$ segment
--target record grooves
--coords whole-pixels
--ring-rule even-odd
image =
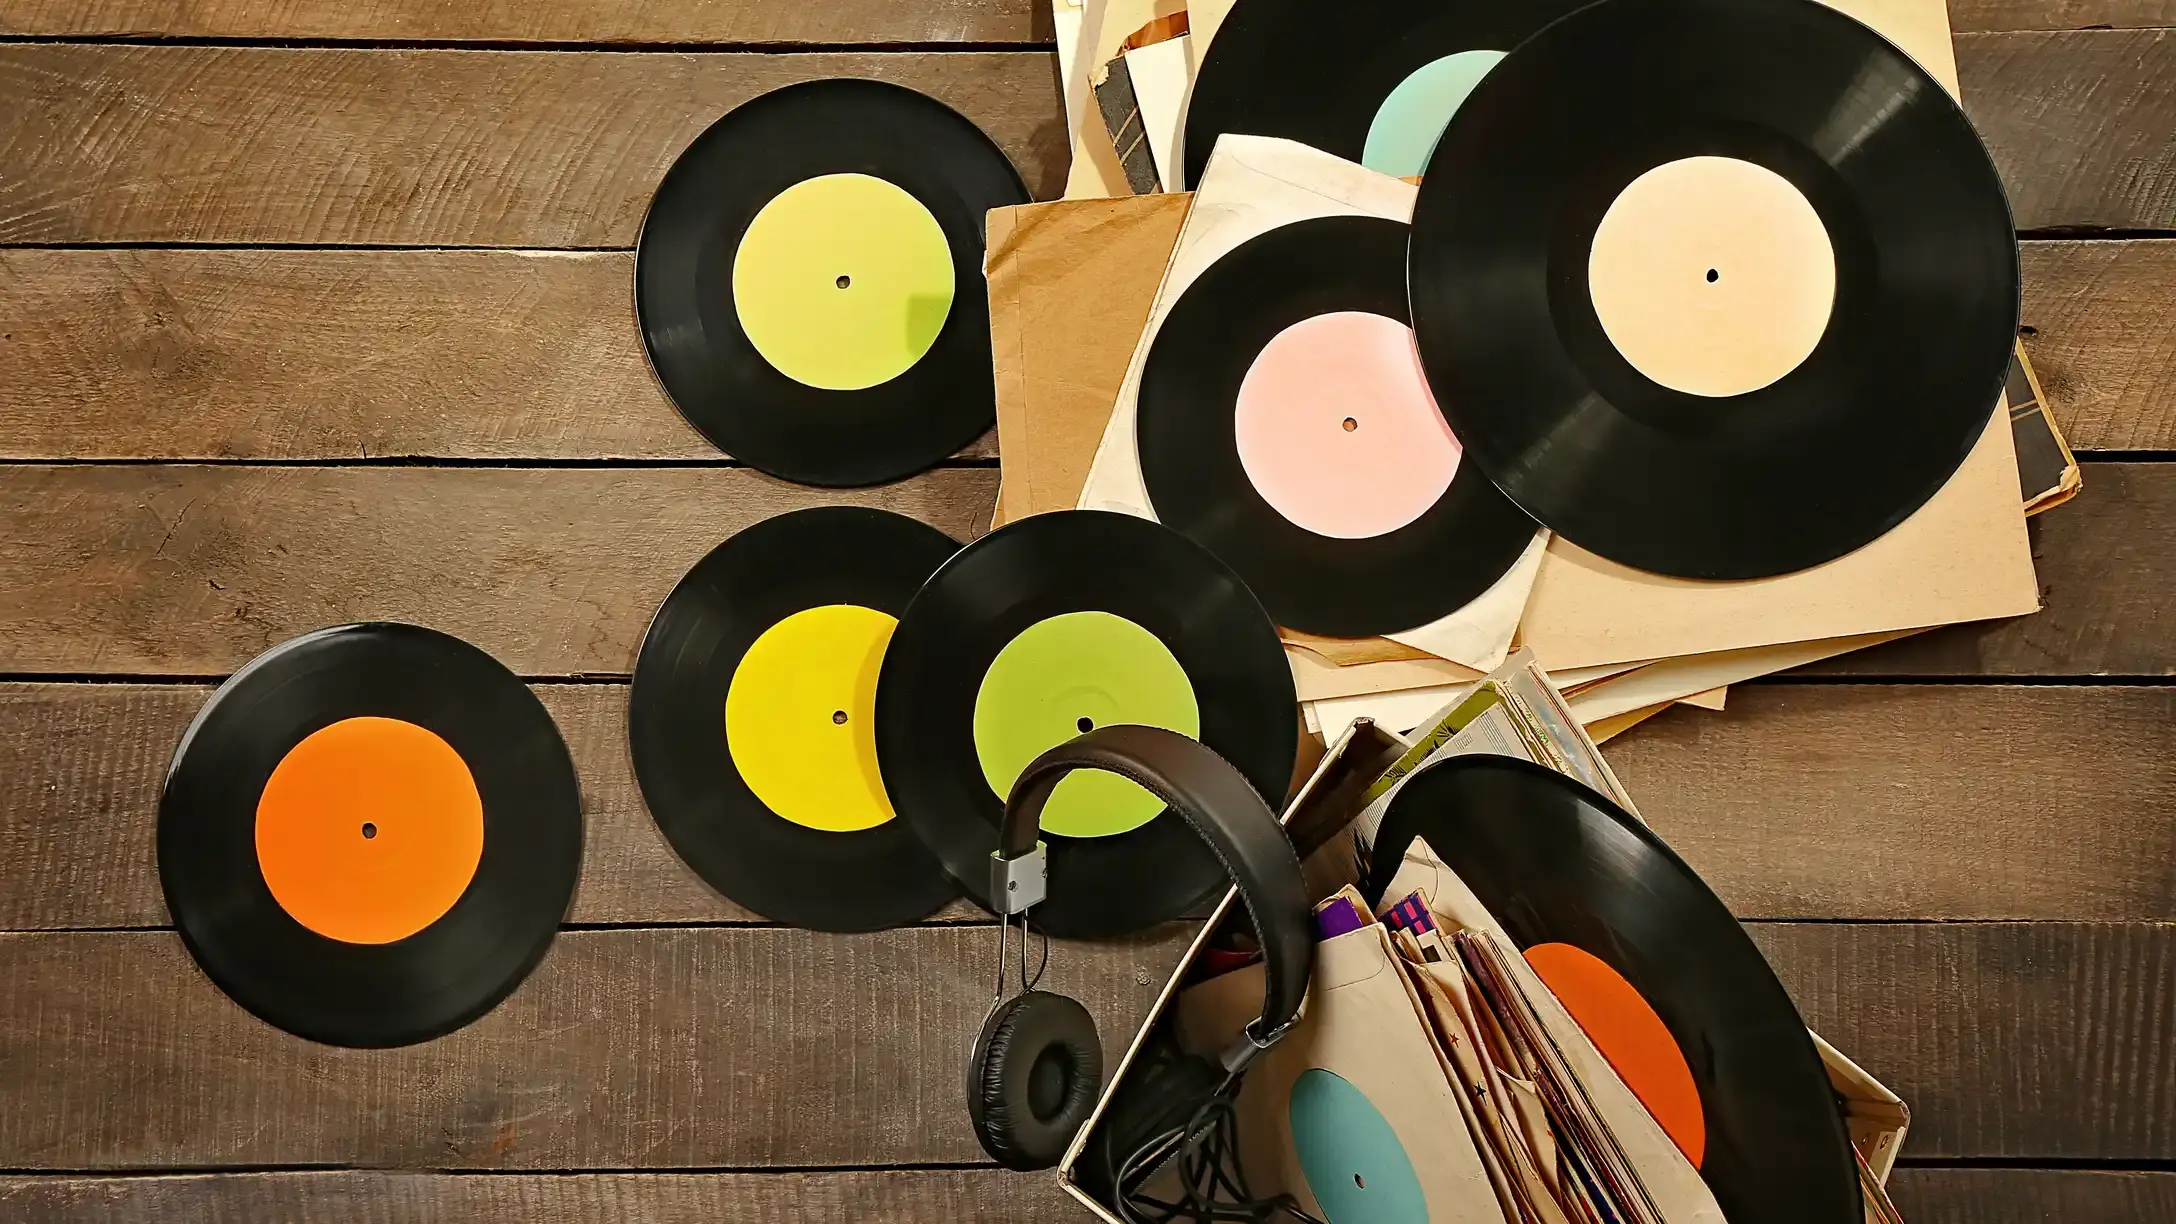
[[[1358,312],[1407,324],[1405,266],[1408,226],[1376,217],[1334,216],[1284,225],[1249,240],[1208,267],[1185,291],[1158,327],[1141,376],[1136,432],[1142,476],[1159,521],[1201,544],[1239,572],[1279,625],[1328,636],[1361,637],[1414,628],[1450,614],[1483,593],[1517,561],[1535,535],[1535,525],[1474,464],[1458,464],[1449,486],[1423,514],[1395,530],[1358,538],[1330,538],[1300,526],[1267,501],[1248,475],[1235,434],[1235,410],[1256,355],[1292,325],[1338,312]],[[1377,420],[1347,418],[1347,429],[1377,430]],[[1371,405],[1353,405],[1354,413],[1368,419]]]
[[[240,1004],[271,1024],[315,1041],[360,1048],[403,1045],[443,1035],[483,1015],[511,992],[543,956],[571,902],[583,846],[580,802],[572,761],[548,713],[527,687],[485,652],[447,635],[415,626],[375,623],[326,629],[285,643],[249,662],[214,693],[184,735],[166,780],[158,822],[159,871],[166,902],[187,947],[211,979]],[[393,793],[452,795],[445,811],[398,805],[357,810],[353,800],[373,777]]]
[[[913,90],[873,80],[836,78],[790,85],[741,104],[698,137],[662,179],[644,222],[636,261],[636,306],[648,356],[670,398],[692,425],[731,456],[784,479],[824,486],[866,485],[901,479],[957,451],[992,426],[994,386],[982,265],[987,211],[1029,201],[1028,191],[1000,148],[959,113]],[[902,326],[922,326],[922,313],[941,314],[942,324],[890,367],[829,386],[822,374],[791,376],[764,355],[748,326],[783,313],[759,302],[745,316],[736,298],[751,228],[772,206],[814,182],[858,189],[805,201],[764,240],[780,260],[820,263],[829,256],[812,246],[849,239],[878,225],[877,204],[905,211],[918,226],[935,225],[926,257],[936,261],[951,287],[941,300],[902,290],[897,250],[914,245],[895,233],[872,238],[856,257],[907,299],[894,303]],[[834,339],[819,306],[814,316],[781,326],[781,341],[801,351]],[[841,303],[858,293],[891,291],[855,285],[851,261],[822,271],[818,294],[828,294],[833,270]]]
[[[1018,520],[969,545],[934,574],[903,615],[884,660],[877,698],[877,746],[891,800],[969,894],[988,907],[988,865],[1002,808],[993,762],[1008,758],[1013,766],[1103,720],[1167,725],[1198,713],[1198,740],[1224,756],[1275,806],[1288,787],[1297,744],[1293,681],[1274,627],[1238,575],[1191,541],[1149,520],[1103,511],[1059,511]],[[1037,925],[1056,936],[1081,937],[1129,932],[1179,915],[1227,881],[1215,857],[1185,823],[1152,801],[1145,811],[1119,810],[1146,792],[1087,806],[1077,837],[1054,828],[1069,778],[1045,809],[1044,840],[1049,846],[1050,897],[1032,911]],[[1042,738],[1008,736],[1018,726]]]
[[[1417,837],[1460,878],[1521,949],[1569,947],[1601,961],[1651,1006],[1686,1057],[1707,1124],[1699,1169],[1727,1218],[1795,1224],[1858,1224],[1862,1217],[1855,1163],[1840,1108],[1803,1020],[1754,942],[1708,886],[1653,832],[1598,793],[1547,768],[1506,756],[1465,756],[1434,763],[1410,777],[1394,796],[1376,838],[1366,893],[1378,902]]]
[[[638,658],[629,700],[629,734],[634,767],[646,804],[679,857],[721,894],[767,918],[817,930],[866,932],[924,918],[959,894],[949,877],[907,822],[892,818],[879,782],[858,775],[873,759],[868,694],[856,686],[876,674],[864,664],[925,580],[958,550],[950,536],[915,519],[874,509],[838,506],[804,509],[765,520],[734,535],[691,568],[655,614]],[[783,815],[757,794],[758,786],[789,811]],[[841,654],[858,654],[851,667],[839,667]]]
[[[2000,179],[1963,111],[1939,83],[1902,52],[1850,17],[1804,0],[1604,0],[1546,28],[1478,83],[1437,144],[1415,208],[1409,273],[1416,338],[1430,382],[1468,454],[1525,510],[1573,543],[1631,567],[1688,578],[1751,579],[1802,569],[1850,553],[1903,521],[1948,481],[1986,429],[2007,369],[2018,311],[2017,246]],[[1826,234],[1833,256],[1833,294],[1810,352],[1771,380],[1740,392],[1710,396],[1665,386],[1626,359],[1597,313],[1591,264],[1605,220],[1643,176],[1700,159],[1742,163],[1800,196]],[[1706,282],[1735,284],[1711,265]]]

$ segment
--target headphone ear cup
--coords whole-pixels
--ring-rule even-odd
[[[1102,1054],[1093,1019],[1082,1005],[1068,997],[1032,990],[1003,1003],[985,1022],[971,1058],[967,1088],[968,1112],[978,1139],[991,1157],[1006,1168],[1028,1171],[1054,1167],[1095,1106],[1102,1079]]]

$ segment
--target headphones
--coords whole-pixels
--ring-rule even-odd
[[[1148,726],[1116,725],[1095,729],[1041,754],[1016,778],[1001,818],[998,849],[992,853],[992,896],[1000,916],[998,999],[974,1046],[967,1081],[968,1110],[977,1138],[998,1164],[1021,1171],[1053,1167],[1093,1111],[1101,1086],[1103,1059],[1093,1020],[1085,1008],[1072,998],[1034,989],[1025,971],[1026,911],[1047,895],[1047,853],[1038,837],[1041,812],[1058,783],[1075,769],[1098,769],[1125,777],[1161,799],[1209,845],[1235,883],[1259,937],[1265,968],[1265,1008],[1217,1060],[1166,1050],[1147,1052],[1139,1084],[1127,1087],[1127,1106],[1114,1105],[1102,1142],[1127,1160],[1159,1142],[1174,1149],[1200,1107],[1227,1092],[1250,1061],[1284,1034],[1298,1018],[1316,954],[1312,913],[1296,852],[1273,814],[1248,781],[1213,750],[1174,732]],[[1003,983],[1007,933],[1018,916],[1022,930],[1022,992],[1005,1000]]]

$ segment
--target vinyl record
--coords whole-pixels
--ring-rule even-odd
[[[1416,205],[1409,267],[1415,332],[1429,380],[1467,452],[1522,508],[1575,544],[1632,567],[1688,578],[1749,579],[1806,568],[1851,552],[1897,525],[1944,485],[1989,425],[2014,341],[2018,304],[2017,245],[1998,175],[1962,110],[1936,79],[1866,26],[1814,0],[1603,0],[1536,34],[1478,84],[1438,143]]]
[[[699,561],[670,593],[652,621],[639,656],[630,697],[630,740],[634,767],[646,804],[679,856],[722,895],[769,918],[820,931],[868,931],[922,919],[959,894],[944,868],[893,810],[877,768],[875,741],[876,680],[897,620],[923,582],[959,548],[948,535],[915,519],[864,507],[820,507],[779,515],[738,533]]]
[[[992,426],[994,395],[987,298],[982,271],[986,212],[1028,201],[1027,189],[999,147],[965,118],[935,100],[899,86],[869,80],[827,79],[786,86],[735,108],[696,139],[665,175],[645,219],[636,261],[636,304],[649,358],[667,392],[688,421],[728,454],[781,478],[826,486],[866,485],[903,478],[957,451]]]
[[[1185,182],[1197,186],[1218,136],[1229,133],[1289,138],[1399,178],[1418,175],[1445,124],[1477,82],[1525,38],[1587,0],[1530,0],[1519,4],[1441,3],[1434,0],[1363,0],[1340,4],[1333,19],[1303,0],[1240,0],[1225,18],[1203,58],[1189,97],[1184,136]]]
[[[373,623],[325,629],[287,642],[252,660],[212,695],[183,736],[166,779],[158,820],[158,861],[166,903],[187,947],[212,981],[250,1012],[298,1036],[341,1046],[386,1047],[422,1041],[462,1027],[505,999],[544,955],[570,904],[581,858],[582,826],[577,779],[566,748],[545,707],[514,675],[482,650],[440,632],[408,625]]]
[[[1103,511],[1061,511],[1018,520],[972,543],[938,570],[906,609],[885,658],[877,693],[877,749],[892,802],[969,894],[988,907],[989,870],[1004,796],[1022,767],[1042,752],[1100,724],[1152,724],[1193,736],[1228,759],[1275,807],[1289,784],[1297,745],[1294,687],[1275,628],[1238,575],[1196,544],[1149,520]],[[1049,896],[1030,916],[1053,936],[1091,936],[1129,932],[1176,916],[1229,881],[1204,841],[1149,793],[1113,774],[1085,770],[1062,780],[1043,812],[1043,839],[1049,847]]]
[[[1519,559],[1536,528],[1475,465],[1466,464],[1423,379],[1407,322],[1405,263],[1408,226],[1375,217],[1337,216],[1295,222],[1252,238],[1210,266],[1184,292],[1158,327],[1142,372],[1136,430],[1142,475],[1159,521],[1203,545],[1236,569],[1279,625],[1329,636],[1361,637],[1414,628],[1452,613],[1488,589]]]
[[[1500,756],[1465,756],[1444,761],[1412,775],[1391,801],[1376,840],[1367,893],[1378,900],[1417,836],[1472,890],[1700,1171],[1727,1218],[1791,1224],[1856,1224],[1862,1218],[1856,1168],[1839,1107],[1805,1024],[1755,944],[1708,886],[1651,830],[1585,785],[1529,762]],[[1668,1038],[1646,1036],[1641,1013],[1650,1009]],[[1674,1095],[1670,1085],[1689,1071],[1692,1092]]]

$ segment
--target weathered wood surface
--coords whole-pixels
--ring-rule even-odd
[[[410,1168],[609,1169],[969,1163],[980,1159],[958,1102],[961,1056],[987,1005],[989,929],[933,926],[851,938],[772,929],[677,928],[568,932],[523,989],[473,1027],[402,1051],[344,1051],[302,1043],[250,1018],[203,979],[171,932],[0,935],[0,1062],[19,1107],[0,1114],[0,1167],[23,1170],[331,1164]],[[1913,1152],[1921,1157],[2160,1160],[2176,1155],[2175,927],[2144,924],[1758,924],[1751,929],[1815,1027],[1914,1104]],[[1129,1031],[1184,943],[1181,928],[1138,941],[1060,947],[1050,962],[1053,988],[1085,996],[1107,1035]]]
[[[2081,450],[2176,450],[2176,240],[2128,240],[2022,243],[2023,293],[2021,321],[2027,353],[2072,447]]]
[[[416,621],[466,638],[523,675],[627,674],[656,606],[693,563],[734,532],[769,515],[818,504],[874,505],[915,516],[965,540],[986,525],[999,473],[989,468],[941,468],[897,485],[855,491],[793,486],[743,468],[628,469],[263,468],[163,466],[0,467],[0,587],[10,599],[0,630],[0,672],[223,675],[265,648],[309,628],[367,619]]]
[[[2165,1161],[2176,1155],[2176,926],[2164,924],[2041,924],[1762,924],[1749,929],[1813,1028],[1903,1097],[1913,1110],[1907,1150],[1916,1158]]]
[[[0,184],[0,243],[189,242],[564,247],[631,247],[651,190],[675,154],[712,119],[744,99],[790,81],[830,75],[876,75],[921,88],[959,107],[1006,147],[1039,197],[1057,194],[1065,148],[1052,56],[1039,51],[929,55],[642,54],[55,44],[0,44],[0,160],[13,170]],[[1957,41],[1961,80],[1974,119],[2003,172],[2020,228],[2176,226],[2176,40],[2164,31],[1960,34]]]
[[[0,243],[175,241],[550,247],[632,247],[656,182],[693,137],[738,103],[791,82],[831,76],[877,77],[922,90],[962,110],[1005,149],[1039,198],[1061,189],[1066,147],[1052,55],[1040,51],[957,54],[645,54],[271,48],[36,43],[0,47]]]
[[[1812,665],[1808,673],[1862,676],[2112,676],[2157,677],[2176,673],[2176,556],[2163,543],[2176,537],[2176,465],[2160,463],[2092,463],[2082,468],[2087,490],[2071,502],[2029,520],[2035,564],[2042,591],[2043,610],[2025,617],[1942,628]]]
[[[185,1220],[197,1224],[430,1224],[460,1220],[524,1222],[528,1224],[928,1224],[1089,1224],[1095,1219],[1045,1175],[1024,1175],[989,1167],[976,1169],[804,1173],[480,1175],[362,1171],[159,1175],[126,1177],[61,1175],[0,1177],[0,1215],[19,1224],[163,1224]]]
[[[928,926],[849,938],[778,929],[664,928],[565,932],[527,983],[490,1015],[444,1038],[396,1051],[325,1048],[287,1035],[246,1014],[204,978],[172,932],[0,935],[0,1072],[11,1106],[0,1113],[0,1167],[13,1169],[312,1164],[423,1168],[746,1168],[982,1162],[963,1107],[964,1057],[991,1003],[993,928]],[[1107,1034],[1131,1033],[1192,935],[1175,925],[1135,939],[1054,948],[1046,985],[1082,1000]]]
[[[618,252],[0,248],[0,384],[13,390],[0,405],[0,455],[13,458],[707,460],[728,458],[682,419],[650,371],[632,306],[633,254]],[[994,431],[963,453],[970,458],[994,454]]]
[[[0,457],[27,459],[723,459],[681,418],[651,376],[631,311],[632,254],[617,252],[0,248],[0,418]],[[2176,449],[2176,241],[2027,241],[2024,314],[2029,352],[2076,448]],[[994,453],[991,436],[966,453]]]
[[[0,1214],[24,1224],[161,1224],[180,1219],[208,1224],[433,1224],[447,1220],[519,1220],[542,1224],[713,1224],[916,1224],[939,1220],[962,1224],[1071,1224],[1094,1219],[1045,1176],[1023,1176],[994,1169],[916,1170],[835,1173],[731,1174],[626,1173],[546,1175],[493,1175],[350,1171],[113,1176],[43,1175],[0,1177]],[[2176,1173],[1904,1167],[1894,1173],[1889,1187],[1910,1224],[2046,1224],[2050,1221],[2150,1221],[2176,1216]]]
[[[374,617],[416,621],[468,637],[525,676],[625,675],[654,608],[694,560],[742,525],[792,508],[827,502],[879,505],[923,518],[963,539],[985,527],[998,473],[988,468],[944,468],[880,490],[831,491],[794,487],[739,468],[610,469],[268,468],[242,466],[62,466],[0,466],[0,586],[14,601],[0,635],[0,670],[34,674],[223,675],[273,643],[327,624]],[[2176,657],[2164,593],[2176,585],[2176,493],[2176,465],[2092,464],[2089,495],[2033,521],[2045,610],[2029,617],[1916,637],[1820,667],[1872,675],[2129,676],[2168,674]]]
[[[1751,686],[1737,690],[1727,712],[1671,715],[1610,745],[1609,756],[1649,819],[1744,918],[2176,920],[2176,719],[2176,690],[2135,688]],[[0,930],[155,927],[169,924],[155,875],[154,832],[159,791],[173,747],[210,689],[191,685],[0,684]],[[749,922],[756,917],[717,896],[675,857],[646,812],[626,758],[624,685],[543,685],[537,689],[569,743],[583,786],[588,834],[573,923]],[[941,916],[973,920],[981,913],[963,901]]]
[[[456,6],[425,0],[368,0],[339,4],[298,4],[278,0],[19,0],[0,13],[0,35],[175,37],[306,40],[772,44],[1003,42],[1050,39],[1048,6],[1033,0],[955,0],[909,5],[854,0],[802,5],[708,3],[703,0],[652,0],[639,4],[597,5],[574,0],[485,0]],[[1949,0],[1951,24],[1956,31],[2176,26],[2176,5],[2167,0]]]

